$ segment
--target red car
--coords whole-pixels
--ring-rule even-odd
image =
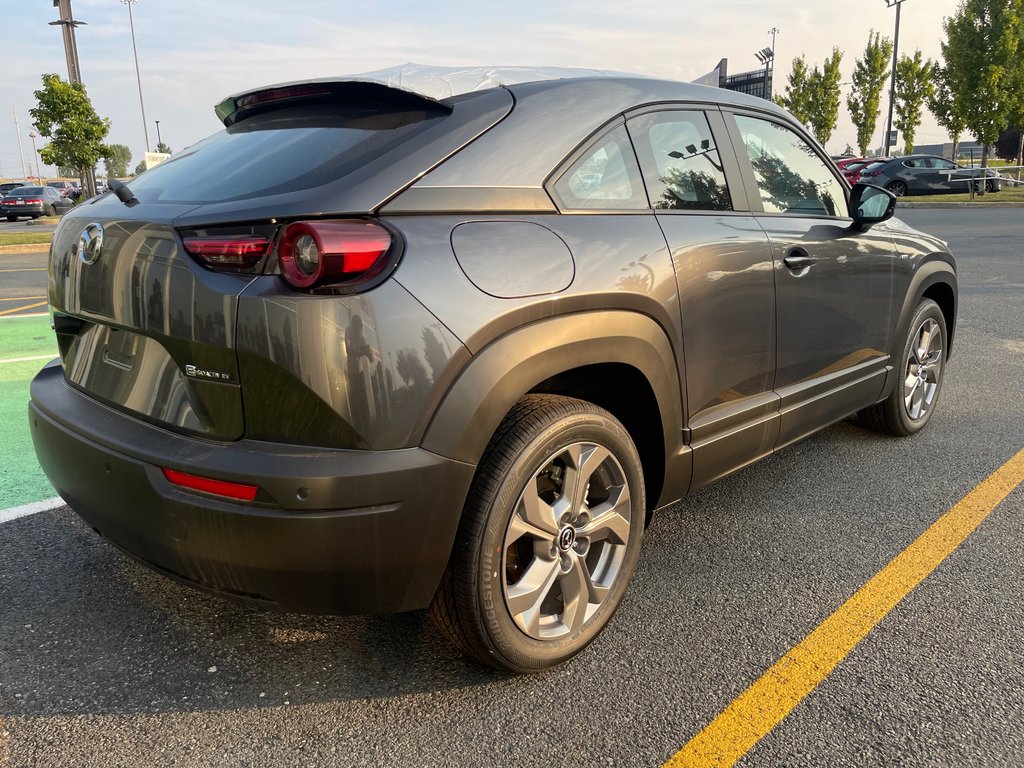
[[[872,163],[888,159],[886,158],[852,157],[854,158],[846,158],[836,161],[837,166],[851,185],[851,186],[859,181],[860,173],[862,170]]]

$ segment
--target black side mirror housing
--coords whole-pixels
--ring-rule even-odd
[[[887,220],[893,216],[898,198],[887,190],[879,186],[857,182],[852,188],[849,203],[850,213],[854,223],[854,227],[861,231],[865,231],[873,225]]]

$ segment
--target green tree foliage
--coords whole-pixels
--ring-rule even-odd
[[[958,157],[960,137],[966,129],[966,120],[960,111],[954,90],[956,83],[949,75],[946,69],[936,64],[933,69],[933,89],[931,94],[927,99],[927,106],[940,126],[944,128],[953,144],[953,152],[952,156],[954,160]]]
[[[163,142],[159,142],[156,146],[155,151],[156,153],[172,154],[172,150],[167,144]]]
[[[934,63],[923,58],[920,50],[916,50],[913,57],[905,55],[900,56],[897,66],[896,87],[894,109],[894,128],[904,137],[905,145],[904,154],[911,154],[914,149],[914,142],[916,131],[921,122],[924,103],[934,91],[933,78]]]
[[[134,170],[132,175],[136,176],[146,171],[147,170],[145,160],[141,160],[137,165]]]
[[[130,149],[127,146],[119,144],[112,144],[107,146],[108,154],[104,161],[107,176],[117,178],[127,177],[128,173],[128,169],[132,156]]]
[[[871,30],[863,57],[856,60],[852,78],[853,88],[847,100],[847,106],[857,132],[857,139],[859,150],[862,155],[866,154],[875,131],[880,110],[881,97],[890,68],[893,50],[892,41]]]
[[[107,149],[103,142],[109,132],[110,124],[108,119],[99,117],[94,109],[83,85],[79,83],[69,83],[55,74],[43,74],[42,79],[43,87],[33,93],[38,105],[30,110],[34,125],[41,135],[50,139],[50,143],[39,151],[44,163],[57,166],[68,166],[74,168],[79,176],[83,176],[101,159],[107,157]]]
[[[1022,0],[962,0],[956,12],[944,22],[946,40],[941,43],[946,74],[954,100],[954,109],[963,116],[966,127],[983,147],[982,166],[987,166],[989,145],[998,140],[1000,131],[1007,127],[1014,104],[1015,83],[1020,79],[1015,72],[1021,67],[1020,53]]]
[[[822,146],[829,141],[834,132],[839,114],[841,94],[840,89],[841,74],[840,67],[843,56],[839,49],[834,47],[831,56],[825,60],[821,69],[815,66],[810,75],[811,107],[807,123]]]
[[[785,93],[777,97],[776,102],[786,108],[799,120],[810,128],[822,145],[830,139],[835,130],[840,104],[840,66],[843,55],[838,48],[834,48],[832,54],[820,68],[816,65],[809,70],[805,57],[801,56],[793,60],[793,67],[788,79]]]
[[[807,124],[812,110],[810,74],[805,58],[801,55],[793,60],[792,70],[789,74],[785,92],[776,97],[777,103],[790,111],[800,122]]]

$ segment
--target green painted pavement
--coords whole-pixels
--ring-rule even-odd
[[[48,316],[38,317],[11,317],[0,319],[0,510],[53,497],[55,493],[38,464],[32,445],[27,416],[30,380],[47,361],[43,359],[19,362],[3,362],[13,359],[57,354],[56,342]]]

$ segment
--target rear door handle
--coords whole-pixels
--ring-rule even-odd
[[[788,269],[797,272],[804,270],[810,267],[815,263],[815,259],[805,254],[803,255],[792,255],[784,257],[784,263]]]

